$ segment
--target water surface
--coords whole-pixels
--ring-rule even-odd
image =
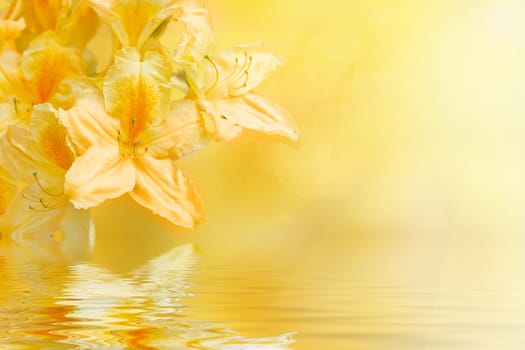
[[[0,343],[3,349],[313,349],[522,349],[525,341],[525,288],[516,282],[510,286],[496,283],[478,274],[439,274],[430,267],[426,259],[416,259],[426,267],[418,270],[415,258],[394,259],[386,253],[380,262],[353,258],[342,253],[345,249],[333,247],[331,256],[318,247],[319,256],[307,258],[257,260],[248,258],[219,256],[201,249],[191,243],[176,245],[126,272],[116,271],[90,260],[89,255],[59,254],[61,245],[26,245],[22,242],[7,242],[3,241],[0,256]],[[393,272],[400,268],[405,270],[403,274]],[[374,250],[382,252],[379,244]],[[357,265],[351,268],[344,263]]]

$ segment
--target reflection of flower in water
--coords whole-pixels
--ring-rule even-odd
[[[173,349],[198,348],[209,349],[290,349],[287,345],[293,342],[289,334],[276,337],[258,338],[245,338],[231,330],[218,328],[218,325],[191,320],[183,312],[185,297],[190,296],[188,279],[197,261],[194,247],[190,245],[177,246],[169,252],[148,262],[125,277],[119,277],[102,268],[87,264],[79,264],[71,267],[67,284],[60,299],[56,304],[71,308],[63,325],[65,329],[55,332],[65,337],[61,342],[83,348],[104,347],[126,347],[146,349],[166,348]]]
[[[37,234],[14,236],[0,234],[0,258],[4,258],[15,265],[9,267],[17,268],[22,267],[20,264],[34,264],[35,266],[42,263],[50,264],[66,264],[88,259],[94,247],[95,237],[95,229],[92,221],[87,211],[71,211],[66,215],[72,215],[78,218],[80,217],[88,223],[79,228],[76,221],[74,222],[65,217],[61,230],[58,230],[53,233]]]
[[[68,271],[68,264],[88,259],[93,247],[93,225],[90,231],[77,230],[75,235],[52,236],[43,234],[28,236],[21,236],[14,239],[8,235],[0,236],[0,343],[2,349],[26,349],[32,345],[36,348],[42,348],[43,344],[52,344],[64,338],[54,332],[62,328],[61,323],[67,319],[67,314],[71,311],[71,307],[56,304],[56,298],[62,291]],[[63,347],[53,345],[53,349],[59,349]]]

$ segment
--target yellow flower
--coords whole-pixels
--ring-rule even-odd
[[[71,102],[67,92],[72,90],[72,85],[77,84],[74,79],[82,76],[83,70],[81,50],[62,46],[53,32],[46,32],[31,42],[30,46],[20,55],[15,50],[6,49],[0,52],[0,61],[3,65],[0,69],[0,100],[7,103],[14,103],[13,107],[22,119],[27,119],[27,115],[33,105],[47,102],[51,102],[55,107],[67,107]]]
[[[65,189],[76,208],[86,208],[98,205],[105,200],[129,193],[134,200],[175,224],[185,227],[193,227],[202,217],[201,202],[191,183],[175,166],[174,161],[200,145],[202,131],[196,106],[193,101],[182,100],[170,105],[169,67],[163,56],[155,52],[147,52],[142,56],[136,48],[126,48],[117,52],[114,65],[110,67],[103,85],[104,103],[98,94],[90,94],[78,99],[76,105],[68,111],[62,111],[60,118],[68,129],[80,155],[66,175]]]
[[[86,44],[96,32],[99,23],[97,15],[92,8],[91,0],[14,0],[15,3],[21,3],[17,6],[21,17],[25,19],[27,27],[17,42],[19,47],[25,48],[29,42],[42,33],[48,31],[54,31],[63,43],[81,48],[84,48]]]
[[[15,48],[14,40],[18,37],[25,28],[26,24],[24,18],[18,18],[20,13],[21,1],[15,0],[11,2],[9,7],[1,11],[0,12],[0,47],[5,46],[3,45],[13,48]]]
[[[91,220],[88,212],[84,210],[77,210],[69,203],[69,199],[63,192],[65,174],[75,159],[73,149],[69,146],[67,131],[59,122],[56,116],[56,112],[50,104],[42,104],[34,107],[28,129],[15,126],[10,126],[5,134],[0,140],[0,157],[3,165],[8,172],[27,185],[12,201],[0,218],[0,232],[8,233],[15,239],[22,239],[26,236],[51,234],[60,229],[64,235],[74,234],[78,235],[91,230]]]
[[[280,106],[264,97],[251,91],[262,82],[269,73],[281,64],[279,59],[267,45],[256,43],[247,45],[239,46],[221,52],[214,57],[206,56],[207,64],[203,66],[204,70],[204,77],[202,82],[190,82],[190,86],[201,107],[212,118],[214,130],[212,130],[218,140],[229,140],[238,136],[244,128],[272,135],[280,135],[295,141],[299,135],[291,114]],[[203,89],[198,89],[201,84]]]

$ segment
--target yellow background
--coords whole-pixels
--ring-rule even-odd
[[[478,248],[487,240],[491,241],[489,252],[508,248],[495,249],[492,243],[503,244],[503,238],[518,239],[523,230],[525,180],[524,147],[525,7],[520,1],[499,0],[485,1],[368,1],[328,0],[321,3],[292,0],[247,2],[222,0],[210,2],[219,49],[245,42],[262,40],[273,45],[286,64],[271,75],[258,91],[276,100],[293,112],[302,134],[298,145],[276,144],[259,140],[244,139],[230,144],[214,144],[184,162],[183,167],[195,180],[206,203],[207,218],[195,232],[184,232],[172,228],[125,201],[96,210],[100,259],[107,259],[103,244],[107,236],[124,234],[145,240],[142,230],[153,228],[155,241],[189,239],[226,254],[255,247],[281,253],[301,242],[345,239],[357,235],[424,235],[442,238],[463,237]],[[134,218],[139,215],[140,225],[119,211],[112,213],[114,208],[130,210]]]
[[[311,277],[328,276],[337,282],[350,278],[370,278],[377,273],[392,279],[429,279],[466,285],[475,276],[500,286],[522,283],[525,218],[525,3],[517,0],[335,0],[313,1],[291,0],[210,0],[219,50],[244,42],[262,40],[272,45],[284,60],[285,66],[270,75],[258,91],[285,105],[295,116],[302,136],[299,144],[273,143],[260,139],[244,139],[228,144],[214,144],[180,164],[195,181],[206,204],[207,217],[193,233],[173,228],[125,198],[94,210],[98,236],[92,261],[122,274],[182,242],[197,242],[204,256],[235,258],[248,266],[277,266],[290,275],[289,284],[308,289],[307,280],[296,276],[306,270]],[[250,332],[263,335],[309,330],[307,324],[296,330],[297,323],[265,324]],[[234,323],[247,315],[217,312],[207,318]],[[262,301],[233,293],[236,287],[231,285],[231,300],[248,306]],[[324,301],[291,298],[286,303],[297,306]],[[321,340],[311,340],[299,349],[315,349],[324,344]],[[360,306],[364,309],[381,308],[381,303]],[[208,302],[224,303],[227,295]],[[348,325],[333,326],[343,331]],[[271,303],[272,295],[262,302]]]

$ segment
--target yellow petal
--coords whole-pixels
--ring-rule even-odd
[[[230,141],[240,136],[243,132],[243,128],[225,119],[219,110],[216,109],[215,105],[210,103],[206,103],[206,116],[208,116],[210,120],[206,123],[206,127],[209,133],[214,134],[214,140],[219,142],[224,141]]]
[[[162,114],[168,108],[170,90],[167,83],[170,73],[168,66],[162,55],[154,52],[147,52],[142,59],[138,50],[131,48],[125,48],[115,54],[115,63],[107,73],[103,88],[106,108],[109,114],[120,121],[123,140],[132,144],[137,143],[140,135],[149,124],[157,124]]]
[[[24,182],[29,183],[34,180],[33,175],[38,169],[45,168],[49,163],[44,159],[38,158],[36,160],[32,153],[33,137],[27,129],[18,127],[10,126],[4,136],[5,137],[0,138],[0,149],[1,163],[9,172],[14,174]]]
[[[59,118],[69,132],[71,136],[73,143],[79,155],[84,154],[90,146],[114,144],[118,136],[118,122],[107,114],[103,106],[103,102],[101,96],[94,94],[87,94],[89,95],[79,97],[72,108],[66,111],[59,110]]]
[[[159,159],[166,158],[176,159],[181,158],[203,147],[208,141],[204,131],[204,126],[195,102],[190,100],[180,100],[172,104],[171,109],[164,117],[161,123],[145,132],[142,138],[142,142],[148,147],[148,153]]]
[[[137,47],[140,51],[148,40],[163,24],[172,15],[173,11],[169,6],[170,1],[154,0],[134,0],[120,1],[92,0],[95,10],[103,20],[110,26],[123,47]]]
[[[9,103],[0,103],[0,138],[6,132],[8,127],[12,125],[16,125],[23,124],[23,120],[21,120],[18,116],[14,105]]]
[[[34,183],[25,188],[15,199],[0,218],[0,230],[11,235],[15,238],[21,238],[28,235],[44,235],[53,233],[58,228],[58,224],[63,212],[64,206],[67,201],[64,197],[52,196],[44,192],[38,184]]]
[[[92,4],[90,0],[77,0],[70,3],[70,6],[62,8],[56,27],[56,31],[61,40],[69,46],[81,47],[85,47],[87,43],[95,34],[99,26],[99,19],[92,7]]]
[[[48,102],[58,109],[62,109],[67,110],[71,108],[79,98],[92,94],[99,95],[99,88],[96,86],[97,82],[93,79],[78,77],[80,78],[67,78],[62,80],[58,87],[58,89],[50,98]]]
[[[2,168],[0,166],[0,217],[4,213],[15,196],[17,188],[16,184],[16,180],[7,172]]]
[[[25,100],[26,99],[31,99],[31,93],[25,90],[28,90],[23,83],[23,79],[22,72],[20,68],[21,55],[17,51],[7,48],[0,50],[0,100],[5,101],[12,102],[14,98]]]
[[[207,111],[211,113],[220,126],[222,120],[234,126],[245,128],[271,135],[277,135],[286,137],[296,142],[298,136],[298,131],[296,126],[290,113],[279,105],[263,97],[253,93],[249,93],[243,96],[234,98],[215,100],[205,104]]]
[[[269,73],[281,65],[280,59],[275,55],[270,47],[261,43],[256,43],[239,46],[223,51],[216,56],[209,59],[207,69],[209,90],[207,94],[209,98],[217,98],[229,96],[240,96],[250,91],[262,82]]]
[[[135,159],[136,172],[136,185],[134,189],[130,194],[133,199],[156,214],[160,215],[176,225],[188,228],[193,228],[202,218],[203,214],[202,203],[190,180],[185,177],[180,170],[175,169],[172,161],[167,159],[161,160],[146,156]]]
[[[203,80],[202,63],[205,56],[214,50],[215,42],[214,35],[209,12],[202,1],[194,0],[178,0],[175,5],[177,11],[173,18],[173,20],[183,25],[183,29],[178,33],[181,39],[173,47],[177,48],[172,58],[175,62],[183,66],[190,84],[195,88],[202,89]]]
[[[63,180],[65,172],[72,164],[75,156],[67,140],[68,135],[65,129],[56,118],[54,109],[48,104],[41,104],[34,108],[28,129],[10,126],[1,142],[1,148],[2,164],[12,173],[27,183],[33,182],[36,173],[44,187],[49,188],[57,187]]]
[[[21,18],[16,20],[6,20],[4,19],[0,20],[0,42],[5,42],[16,39],[21,33],[25,29],[26,25],[24,20],[25,19]]]
[[[31,29],[40,32],[50,29],[54,29],[60,12],[64,6],[65,2],[61,0],[31,0],[29,1],[25,1],[25,6],[23,6],[21,15],[25,18],[32,24]]]
[[[76,208],[81,209],[92,207],[97,205],[108,199],[117,198],[133,189],[135,182],[135,171],[131,159],[121,159],[119,152],[118,145],[116,144],[112,147],[108,146],[104,148],[95,146],[87,150],[85,154],[76,159],[72,166],[66,174],[64,190]]]
[[[62,126],[56,116],[56,112],[49,104],[37,105],[33,110],[32,117],[29,127],[35,138],[34,140],[36,143],[32,153],[37,153],[41,152],[44,157],[52,162],[61,169],[66,170],[70,168],[75,158],[74,154],[68,140],[69,136],[64,126]]]
[[[172,1],[165,1],[161,3],[162,7],[158,8],[158,4],[156,5],[159,10],[150,17],[146,24],[142,29],[138,38],[136,47],[140,49],[144,48],[150,39],[155,39],[159,37],[165,30],[170,22],[171,18],[175,12],[176,8],[175,6],[170,6]]]
[[[56,36],[51,32],[46,32],[31,42],[30,46],[25,50],[22,58],[21,65],[24,77],[27,83],[33,90],[35,95],[33,103],[41,103],[49,101],[53,94],[57,92],[61,83],[64,79],[77,76],[82,73],[81,50],[62,46],[58,42]]]

